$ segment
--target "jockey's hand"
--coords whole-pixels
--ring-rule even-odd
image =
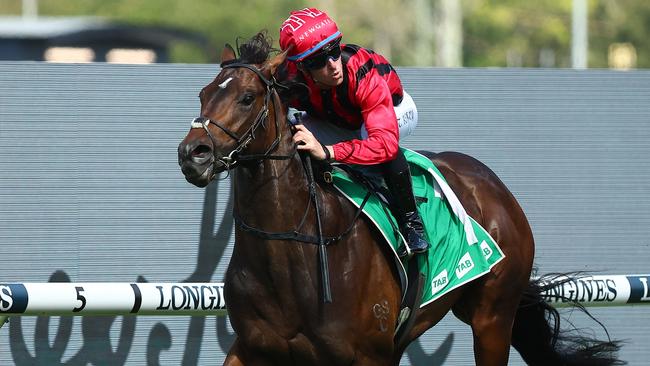
[[[294,125],[295,134],[293,136],[293,140],[297,145],[297,150],[308,151],[316,160],[325,160],[328,156],[324,149],[329,149],[329,156],[333,156],[333,150],[331,146],[326,146],[322,145],[308,129],[303,125]]]

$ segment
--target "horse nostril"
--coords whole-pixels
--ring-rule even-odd
[[[191,152],[192,158],[197,157],[204,157],[204,155],[210,155],[211,153],[211,149],[209,146],[205,145],[199,145]]]
[[[179,145],[178,153],[180,165],[187,164],[195,164],[202,165],[208,163],[212,158],[212,147],[207,144],[201,144],[183,143]]]

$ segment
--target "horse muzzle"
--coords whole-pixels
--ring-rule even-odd
[[[222,163],[216,162],[213,154],[213,150],[211,146],[204,144],[194,144],[182,142],[178,148],[178,162],[182,172],[188,182],[199,187],[204,187],[208,185],[215,175],[227,169]]]

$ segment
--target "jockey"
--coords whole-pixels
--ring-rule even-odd
[[[324,12],[314,8],[307,8],[293,11],[280,28],[280,46],[284,52],[288,48],[287,78],[306,84],[310,92],[293,102],[292,106],[303,111],[302,125],[296,125],[294,140],[298,145],[298,149],[308,151],[315,159],[367,166],[378,166],[393,197],[391,208],[412,253],[422,253],[427,251],[429,244],[424,237],[422,221],[417,211],[408,164],[403,154],[399,149],[399,139],[411,134],[417,123],[417,111],[414,101],[404,90],[396,71],[384,57],[368,49],[349,44],[341,44],[342,35],[334,21]]]

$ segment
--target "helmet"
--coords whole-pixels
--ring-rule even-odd
[[[340,39],[342,35],[336,24],[326,13],[315,8],[306,8],[301,10],[292,11],[289,17],[283,23],[280,30],[280,46],[283,51],[293,46],[288,55],[288,59],[292,61],[301,61],[321,48],[332,41]]]

